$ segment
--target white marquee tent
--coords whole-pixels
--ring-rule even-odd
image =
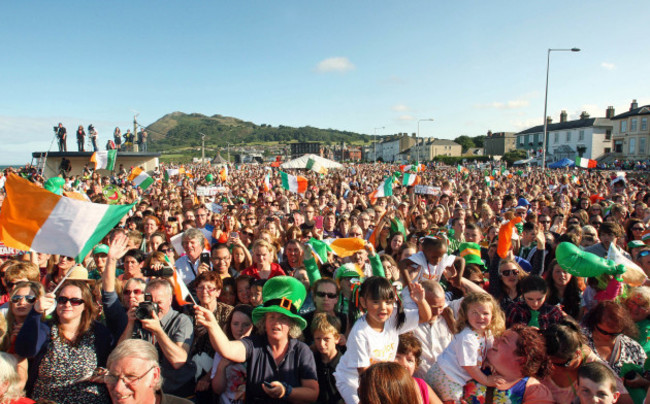
[[[315,160],[316,163],[323,167],[327,169],[332,169],[343,168],[342,164],[336,162],[313,154],[307,154],[300,157],[286,162],[280,165],[281,168],[290,169],[305,169],[307,165],[308,160],[311,159]]]

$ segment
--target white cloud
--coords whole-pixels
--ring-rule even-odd
[[[603,62],[601,63],[601,67],[607,70],[612,70],[616,69],[616,67],[613,63]]]
[[[344,57],[333,57],[322,60],[318,63],[316,67],[316,71],[320,73],[326,73],[333,72],[344,73],[355,69],[354,65],[348,58]]]
[[[409,115],[402,115],[398,117],[398,120],[403,121],[413,121],[415,118],[413,116]]]
[[[509,122],[511,127],[516,131],[520,131],[526,129],[539,125],[543,124],[540,119],[526,119],[522,120],[512,120]]]
[[[392,106],[392,110],[397,112],[401,112],[408,111],[409,109],[409,107],[405,105],[401,104],[399,104]]]
[[[519,100],[513,100],[505,102],[493,102],[485,104],[476,104],[474,107],[478,109],[514,109],[526,107],[529,105],[529,101],[525,99],[521,99]]]

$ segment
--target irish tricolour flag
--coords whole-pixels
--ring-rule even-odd
[[[420,180],[419,176],[413,173],[407,172],[406,171],[402,177],[402,185],[407,186],[411,186],[419,184]]]
[[[147,174],[142,168],[136,166],[128,177],[129,181],[133,182],[134,185],[144,190],[150,186],[155,180]]]
[[[5,186],[7,194],[0,213],[0,239],[6,246],[22,250],[33,250],[38,252],[76,257],[77,263],[81,261],[121,219],[135,205],[108,205],[91,203],[57,195],[13,174],[9,174]]]
[[[596,160],[588,159],[580,157],[576,157],[575,164],[577,166],[583,168],[596,168],[597,166],[597,162]]]
[[[116,160],[117,150],[109,150],[105,151],[98,151],[94,152],[92,156],[90,161],[95,163],[95,170],[100,169],[105,169],[110,171],[114,170],[115,162]]]
[[[318,162],[312,158],[309,158],[306,164],[306,169],[314,171],[321,174],[327,174],[327,169],[324,167]]]
[[[370,194],[370,199],[373,204],[379,197],[393,196],[392,185],[394,178],[395,177],[391,176],[386,178],[382,181],[377,189]]]
[[[292,192],[297,193],[304,193],[307,189],[308,185],[308,181],[305,177],[299,176],[295,176],[282,172],[280,172],[282,183],[283,188]]]

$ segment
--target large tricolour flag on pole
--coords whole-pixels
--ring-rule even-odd
[[[596,160],[588,159],[580,157],[576,157],[576,158],[575,162],[576,166],[583,168],[596,168],[597,166],[597,162]]]
[[[129,181],[133,182],[134,185],[144,190],[151,185],[155,180],[150,176],[140,167],[135,167],[132,171],[128,178]]]
[[[7,194],[0,213],[0,239],[7,246],[21,250],[30,250],[50,254],[58,254],[75,258],[79,263],[85,257],[134,205],[108,205],[91,203],[57,195],[13,174],[9,174],[5,186]]]
[[[280,172],[282,183],[283,188],[292,192],[297,193],[304,193],[307,189],[308,185],[308,181],[305,177],[299,176],[295,176],[282,172]]]
[[[117,152],[117,150],[109,150],[105,151],[95,151],[91,157],[90,161],[95,163],[95,170],[100,169],[105,169],[110,171],[114,170]]]

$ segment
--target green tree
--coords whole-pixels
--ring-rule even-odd
[[[471,148],[475,147],[475,145],[471,137],[464,135],[462,135],[454,139],[454,141],[462,146],[462,152],[464,153]]]
[[[502,158],[503,162],[504,161],[509,165],[511,165],[516,161],[524,159],[528,156],[525,150],[521,149],[516,149],[511,151],[504,154]]]

